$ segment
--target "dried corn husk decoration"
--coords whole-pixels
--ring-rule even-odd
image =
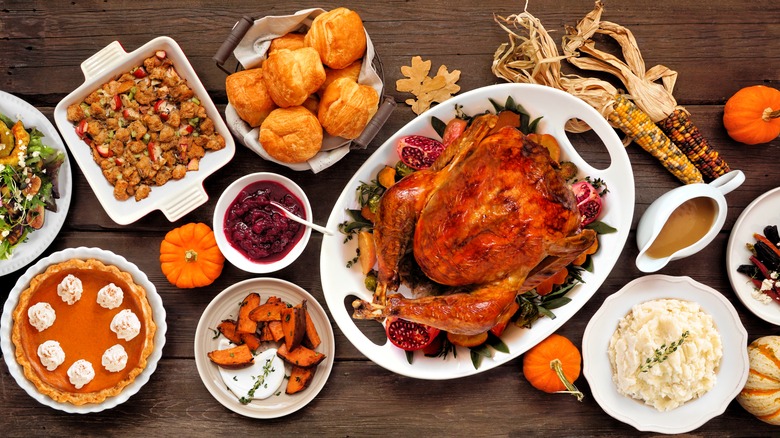
[[[616,23],[600,20],[603,9],[602,1],[596,0],[594,9],[573,28],[569,27],[563,41],[562,47],[565,59],[580,69],[610,73],[622,82],[638,107],[647,114],[671,138],[706,177],[714,179],[730,170],[728,165],[710,145],[691,121],[686,110],[678,105],[673,95],[674,86],[677,78],[677,72],[662,65],[657,65],[647,70],[636,40],[630,30]],[[596,34],[604,35],[613,39],[620,45],[623,59],[598,49],[592,37]]]
[[[701,174],[687,158],[653,122],[625,96],[619,93],[613,85],[600,79],[562,73],[561,68],[561,61],[572,55],[559,55],[557,47],[539,20],[526,11],[522,13],[505,17],[495,17],[496,22],[509,34],[509,42],[500,45],[494,55],[492,70],[495,75],[510,82],[529,83],[544,85],[560,89],[584,100],[598,111],[612,126],[626,133],[624,145],[634,141],[660,161],[673,174],[684,183],[702,182]],[[571,120],[565,128],[571,132],[582,132],[589,129],[586,123]],[[527,31],[528,36],[518,35],[520,29]],[[594,17],[591,23],[598,23],[598,17]]]
[[[492,70],[496,76],[510,82],[538,84],[560,89],[580,98],[595,108],[606,118],[612,111],[612,105],[617,89],[608,82],[594,78],[587,78],[561,72],[561,62],[567,56],[561,56],[556,45],[540,21],[530,13],[524,12],[506,17],[495,16],[495,22],[508,33],[509,42],[501,44],[495,52]],[[584,132],[590,129],[583,121],[571,120],[566,124],[566,129],[571,132]],[[519,31],[527,32],[527,36],[521,35]]]

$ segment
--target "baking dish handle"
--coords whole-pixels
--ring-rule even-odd
[[[179,193],[171,197],[172,202],[168,203],[160,208],[162,212],[170,222],[174,222],[203,204],[208,200],[208,196],[202,185],[196,184]]]
[[[97,76],[104,71],[111,70],[114,63],[123,58],[127,55],[127,53],[118,41],[114,41],[90,57],[81,64],[81,69],[87,81]]]

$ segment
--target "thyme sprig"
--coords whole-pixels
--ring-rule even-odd
[[[689,331],[687,330],[682,333],[681,338],[668,345],[662,344],[660,347],[656,348],[652,357],[648,357],[640,367],[640,372],[648,372],[654,365],[662,363],[667,360],[668,356],[676,351],[685,341],[689,335]]]

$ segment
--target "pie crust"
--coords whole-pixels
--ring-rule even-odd
[[[23,369],[26,378],[34,384],[40,393],[47,395],[58,402],[80,405],[101,403],[107,398],[117,395],[145,369],[148,357],[153,351],[156,328],[151,307],[144,288],[134,282],[131,275],[112,265],[106,265],[95,259],[71,259],[48,267],[44,272],[33,277],[28,288],[22,292],[13,314],[12,341],[15,347],[16,360]],[[141,326],[140,333],[129,341],[122,340],[109,328],[113,317],[123,309],[130,309],[139,319]],[[52,371],[48,371],[41,363],[37,353],[38,346],[49,339],[59,342],[65,353],[65,361]],[[39,302],[48,302],[56,311],[56,318],[52,326],[40,332],[29,322],[28,308]],[[79,359],[85,359],[91,363],[95,372],[95,378],[79,389],[72,384],[67,374],[68,368]],[[68,274],[72,274],[81,280],[83,287],[81,299],[69,306],[57,293],[57,286]],[[102,364],[102,356],[107,349],[116,344],[122,345],[128,354],[127,366],[119,372],[109,372]],[[111,282],[123,290],[124,297],[121,305],[113,309],[106,309],[97,303],[97,291]]]

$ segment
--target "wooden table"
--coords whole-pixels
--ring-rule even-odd
[[[393,85],[401,76],[399,68],[416,55],[461,71],[462,91],[500,82],[490,71],[493,52],[507,38],[492,17],[522,12],[523,3],[488,0],[477,2],[422,1],[334,2],[265,1],[198,2],[185,0],[124,2],[85,0],[66,2],[4,0],[0,8],[0,88],[29,102],[51,118],[55,104],[84,81],[79,63],[115,39],[131,51],[155,37],[166,34],[179,42],[221,111],[226,103],[223,74],[211,59],[235,22],[243,15],[280,15],[317,5],[328,9],[342,5],[359,11],[385,66],[387,90],[400,104],[368,149],[354,151],[334,166],[318,174],[298,172],[264,161],[240,145],[232,162],[205,181],[211,200],[174,224],[157,211],[128,226],[118,226],[103,211],[77,165],[73,165],[74,193],[67,222],[44,256],[69,247],[93,246],[119,253],[140,267],[157,287],[167,310],[168,333],[163,357],[150,381],[129,401],[109,411],[88,415],[70,415],[38,404],[20,389],[3,365],[0,369],[0,434],[7,436],[52,435],[190,435],[243,434],[355,436],[457,435],[462,436],[585,435],[611,436],[637,434],[637,430],[607,415],[593,399],[586,379],[576,381],[587,397],[581,404],[570,396],[545,394],[532,388],[521,374],[521,358],[489,371],[454,381],[421,381],[393,374],[363,357],[334,325],[337,358],[328,382],[317,398],[305,408],[284,418],[260,421],[236,415],[215,401],[201,382],[194,361],[193,338],[199,317],[213,297],[228,286],[254,276],[227,264],[221,277],[209,288],[180,290],[167,283],[157,261],[159,243],[167,231],[188,221],[210,222],[217,197],[237,177],[256,171],[276,172],[294,179],[312,199],[315,219],[324,223],[346,182],[381,143],[415,116]],[[729,284],[724,260],[729,233],[741,211],[756,197],[780,184],[780,140],[757,146],[739,145],[727,136],[721,121],[724,101],[741,87],[758,84],[780,87],[780,8],[774,0],[693,2],[660,0],[652,2],[607,2],[604,19],[622,24],[633,30],[648,65],[664,64],[679,72],[675,96],[733,168],[744,170],[748,180],[728,197],[729,209],[724,229],[705,250],[683,262],[672,263],[659,273],[689,276],[722,292],[736,307],[751,339],[778,333],[778,328],[757,318],[740,303]],[[580,345],[585,326],[604,299],[641,274],[633,263],[638,251],[632,232],[614,270],[591,300],[558,331]],[[636,202],[632,231],[650,201],[680,184],[644,151],[632,144],[628,149],[636,182]],[[697,435],[720,436],[770,435],[778,431],[754,418],[733,401],[725,412],[692,433]],[[319,274],[320,236],[315,233],[299,261],[273,275],[300,285],[325,304]],[[590,1],[558,0],[530,2],[529,8],[559,39],[564,25],[572,25],[593,7]],[[23,270],[0,278],[5,297]]]

